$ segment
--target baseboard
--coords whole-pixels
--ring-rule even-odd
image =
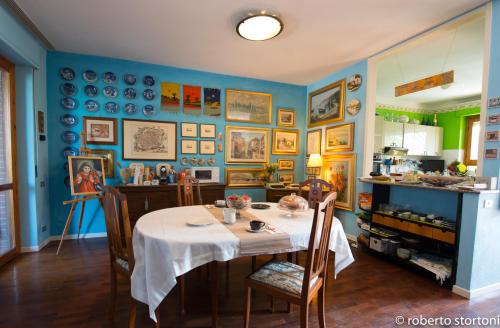
[[[21,247],[20,252],[23,253],[33,252],[37,252],[41,250],[48,244],[52,241],[59,241],[61,237],[61,235],[57,235],[55,236],[51,236],[41,243],[40,245],[36,246]],[[92,233],[80,234],[79,238],[83,239],[88,238],[96,238],[107,237],[107,233],[106,232],[103,232],[99,233]],[[73,235],[66,235],[64,239],[67,240],[73,239],[77,239],[79,235],[75,234],[71,234]]]
[[[483,287],[471,290],[470,290],[454,285],[452,291],[454,293],[465,298],[470,299],[489,293],[495,291],[500,291],[500,283],[497,283]]]
[[[50,238],[52,237],[48,237],[47,239],[43,241],[40,245],[36,246],[21,247],[20,252],[22,253],[37,252],[41,250],[48,244],[49,244],[52,239]]]

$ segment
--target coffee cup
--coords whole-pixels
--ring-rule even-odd
[[[250,226],[251,230],[256,231],[260,230],[261,229],[265,226],[265,222],[257,220],[254,220],[250,221]]]
[[[223,211],[224,222],[227,224],[234,224],[236,221],[236,210],[232,208],[224,208]]]

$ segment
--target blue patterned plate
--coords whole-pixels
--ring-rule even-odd
[[[104,97],[105,96],[109,98],[116,98],[118,95],[118,89],[112,86],[106,86],[103,90]]]
[[[124,107],[124,112],[129,115],[132,115],[137,113],[137,107],[136,105],[131,103],[126,103]]]
[[[153,77],[149,75],[145,75],[147,76],[144,76],[143,81],[144,85],[151,87],[152,86],[155,84],[155,81]]]
[[[113,114],[119,112],[119,105],[117,103],[113,102],[107,102],[105,105],[105,109],[108,113],[112,113]]]
[[[84,89],[84,93],[85,93],[87,97],[96,97],[98,93],[98,88],[93,85],[86,85]]]
[[[98,80],[98,76],[96,72],[92,70],[85,70],[87,71],[83,72],[82,76],[85,81],[89,83],[94,83]]]
[[[91,100],[87,100],[84,105],[85,109],[90,112],[95,112],[99,110],[99,103],[97,101]]]
[[[126,88],[123,93],[125,97],[125,98],[130,99],[135,99],[136,97],[136,90],[133,88]]]
[[[143,93],[143,95],[145,99],[150,101],[154,99],[156,95],[155,91],[151,89],[145,89]]]
[[[79,134],[73,131],[65,131],[61,134],[61,138],[65,143],[69,144],[73,144],[79,140]]]
[[[103,80],[104,82],[109,84],[116,83],[117,79],[116,75],[112,72],[105,72],[103,76]]]
[[[63,157],[74,156],[78,156],[79,154],[79,150],[77,148],[70,146],[68,146],[64,148],[62,152]]]
[[[136,76],[134,74],[126,73],[123,77],[124,82],[128,85],[134,85],[136,82]]]
[[[74,70],[68,67],[64,67],[66,68],[61,68],[59,72],[61,78],[67,81],[71,81],[74,80],[75,76],[75,74]]]
[[[143,108],[143,112],[145,116],[151,116],[155,114],[155,109],[153,105],[145,105]]]
[[[66,96],[73,96],[77,93],[78,89],[74,84],[66,82],[67,83],[62,83],[59,88],[61,93]]]
[[[70,114],[65,114],[61,116],[60,117],[60,122],[66,127],[73,127],[77,125],[79,121],[78,117],[74,115]]]
[[[66,97],[61,99],[61,105],[64,109],[69,110],[73,110],[78,108],[78,101],[75,99],[70,97]]]

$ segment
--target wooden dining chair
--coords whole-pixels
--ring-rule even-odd
[[[180,180],[177,184],[178,206],[185,206],[202,205],[202,200],[200,188],[199,180],[190,176],[186,176]],[[197,197],[195,202],[195,195],[194,190],[196,187],[196,193]]]
[[[318,312],[319,326],[322,328],[326,327],[325,318],[325,287],[329,250],[330,238],[337,194],[335,192],[329,194],[322,203],[316,203],[307,253],[307,259],[305,268],[290,262],[282,261],[269,261],[258,270],[250,275],[245,280],[245,287],[246,291],[245,298],[244,327],[249,328],[252,289],[264,292],[274,297],[283,299],[290,303],[300,305],[300,328],[308,328],[309,307],[314,297],[318,296]],[[319,219],[319,212],[324,213],[323,219]],[[316,241],[319,232],[319,245]]]
[[[110,186],[104,186],[104,196],[103,205],[110,257],[111,281],[111,293],[109,315],[112,322],[114,318],[114,311],[116,303],[117,287],[117,275],[123,276],[130,282],[135,263],[132,245],[132,238],[131,229],[128,211],[127,198],[116,189]],[[135,327],[136,313],[136,300],[130,296],[129,327]],[[156,311],[157,322],[155,327],[160,327],[159,305]]]
[[[308,179],[299,184],[299,195],[307,199],[309,204],[309,208],[314,208],[316,203],[319,203],[323,201],[324,193],[325,189],[327,194],[332,191],[332,185],[324,180],[320,179]]]

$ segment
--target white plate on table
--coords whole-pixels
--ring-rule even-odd
[[[246,227],[246,231],[253,233],[258,233],[266,231],[266,228],[264,227],[258,230],[252,230],[252,229],[248,227],[247,229]]]
[[[213,219],[201,218],[197,219],[190,219],[187,223],[187,225],[192,226],[199,227],[203,226],[207,226],[213,224]]]

